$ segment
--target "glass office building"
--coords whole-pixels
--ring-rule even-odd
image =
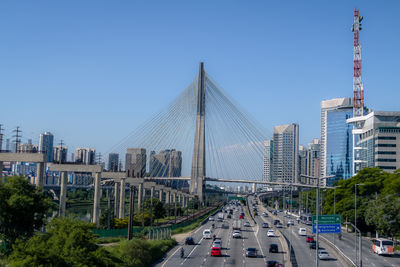
[[[353,110],[351,100],[350,98],[338,98],[321,102],[321,176],[330,176],[334,175],[335,177],[327,179],[327,185],[333,185],[334,182],[340,179],[347,179],[353,176],[352,163],[353,139],[352,132],[353,126],[346,123],[346,120],[353,116]]]

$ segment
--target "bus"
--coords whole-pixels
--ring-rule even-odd
[[[304,213],[300,215],[300,222],[307,225],[312,225],[312,215],[310,214],[304,214]]]
[[[393,255],[394,253],[394,242],[390,240],[386,239],[373,239],[372,241],[373,245],[372,246],[373,252],[379,255]]]

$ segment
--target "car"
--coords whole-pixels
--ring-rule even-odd
[[[268,230],[267,235],[269,237],[275,237],[275,234],[274,230]]]
[[[251,226],[249,222],[247,220],[243,225],[246,227],[250,227]]]
[[[215,218],[211,216],[209,217],[209,221],[215,221]]]
[[[244,215],[241,215],[240,214],[239,219],[244,219]]]
[[[278,267],[278,262],[274,260],[268,260],[266,263],[266,267]]]
[[[274,223],[272,224],[276,225],[281,222],[279,221],[281,220],[274,220]]]
[[[222,255],[221,250],[221,248],[219,247],[212,247],[211,249],[210,256],[220,256]]]
[[[262,225],[262,228],[269,228],[269,227],[268,223],[264,222]]]
[[[290,225],[294,225],[294,221],[293,220],[289,220],[287,223],[288,227]]]
[[[306,242],[309,243],[313,241],[314,241],[314,236],[310,235],[306,236]]]
[[[247,248],[245,253],[246,257],[257,257],[257,249],[255,248]]]
[[[212,247],[217,247],[222,248],[222,242],[220,238],[216,239],[215,239],[212,245]]]
[[[306,228],[299,228],[298,234],[301,236],[306,236],[307,235]]]
[[[309,244],[309,248],[312,249],[316,249],[316,241],[314,240],[315,241],[311,241]]]
[[[254,216],[258,216],[258,212],[256,210],[254,213]]]
[[[283,224],[279,223],[276,225],[276,228],[283,228]]]
[[[232,234],[232,237],[235,238],[241,238],[241,232],[238,230],[234,230]]]
[[[227,214],[227,218],[230,219],[232,218],[231,214]]]
[[[269,252],[272,253],[278,253],[278,245],[276,244],[270,244],[269,248]]]
[[[325,250],[320,250],[318,254],[318,258],[321,260],[326,260],[330,259],[330,257],[327,251]]]
[[[211,239],[212,237],[212,233],[210,229],[205,229],[203,232],[203,238],[206,239]]]
[[[188,245],[195,245],[195,243],[193,237],[187,237],[185,240],[185,244]]]
[[[268,214],[265,212],[263,212],[262,216],[263,214],[263,217],[268,217]]]

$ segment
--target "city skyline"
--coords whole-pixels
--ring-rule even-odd
[[[300,125],[299,143],[305,145],[311,140],[320,136],[320,104],[322,100],[352,96],[353,49],[351,28],[353,8],[357,6],[365,19],[360,41],[363,48],[362,77],[365,90],[366,106],[375,110],[399,110],[400,91],[395,80],[397,69],[395,63],[400,56],[398,51],[392,51],[390,61],[380,51],[397,42],[398,37],[390,33],[398,26],[394,13],[399,4],[393,1],[382,5],[352,1],[344,1],[334,4],[304,5],[293,2],[288,7],[283,4],[255,2],[253,6],[248,5],[219,3],[211,13],[203,30],[197,20],[189,20],[187,25],[181,25],[188,20],[185,10],[199,20],[205,8],[192,4],[174,3],[152,13],[148,5],[123,3],[110,9],[110,5],[100,1],[93,10],[91,4],[69,4],[33,5],[27,2],[17,8],[13,3],[2,4],[0,26],[6,38],[0,45],[3,60],[0,67],[5,77],[0,84],[4,99],[0,109],[2,115],[0,123],[6,128],[3,147],[15,126],[21,126],[23,143],[30,139],[39,144],[39,134],[48,131],[54,134],[54,146],[62,139],[71,150],[75,147],[94,147],[105,156],[111,147],[172,100],[184,90],[196,74],[198,62],[204,60],[208,73],[272,134],[273,126],[295,122]],[[216,39],[214,45],[191,44],[196,33],[188,32],[191,27]],[[194,45],[185,49],[173,48],[186,34],[190,38],[180,45]],[[145,48],[158,38],[165,41],[165,46]],[[290,17],[289,21],[278,21],[279,16],[272,11],[281,11]],[[123,30],[128,30],[131,25],[138,36],[129,38]],[[14,104],[12,99],[18,99],[20,104],[15,112],[9,112]],[[134,19],[124,8],[143,14]],[[75,95],[88,104],[78,106]],[[174,9],[181,6],[180,15],[174,18]],[[161,17],[153,21],[143,16],[150,15]],[[70,14],[78,16],[76,22],[69,21]],[[225,20],[220,22],[217,11],[222,12]],[[279,116],[268,116],[279,108]],[[104,23],[104,17],[111,19],[110,24]],[[227,52],[222,51],[223,46],[230,46]],[[55,22],[59,27],[52,26],[48,22]],[[166,31],[176,38],[166,36]],[[120,46],[121,52],[114,50]],[[282,109],[282,103],[288,106]],[[28,28],[27,21],[32,21]],[[25,30],[28,34],[20,35]]]

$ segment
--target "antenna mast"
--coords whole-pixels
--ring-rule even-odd
[[[364,102],[364,94],[363,85],[361,79],[361,46],[359,43],[359,31],[362,30],[361,25],[361,21],[363,20],[363,16],[359,16],[359,10],[354,9],[354,22],[352,28],[353,33],[354,31],[354,51],[353,49],[354,57],[354,65],[353,88],[353,117],[363,116]],[[357,128],[361,127],[357,122]]]

